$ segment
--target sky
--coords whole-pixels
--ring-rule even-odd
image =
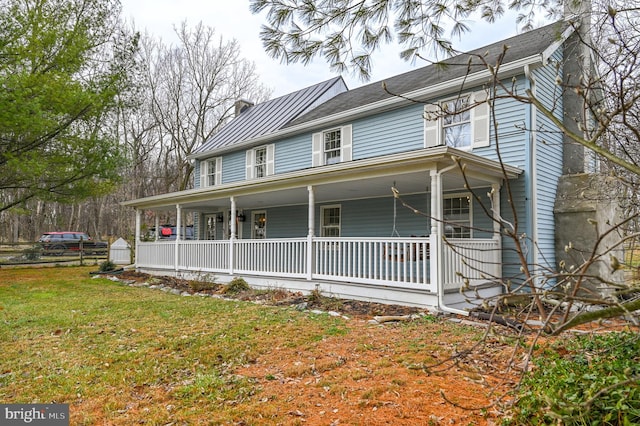
[[[162,38],[166,45],[177,41],[174,31],[184,20],[190,28],[202,21],[204,25],[215,28],[216,34],[225,40],[236,39],[241,47],[241,55],[255,63],[261,83],[272,90],[272,99],[329,79],[338,75],[331,72],[329,65],[321,58],[314,60],[310,65],[294,64],[285,65],[267,55],[264,50],[259,35],[261,24],[266,23],[265,14],[253,15],[249,10],[249,0],[121,0],[124,18],[134,24],[137,30]],[[518,34],[515,19],[503,18],[499,23],[493,25],[478,21],[474,23],[472,32],[460,40],[453,40],[459,50],[467,51]],[[401,48],[391,45],[373,55],[372,77],[369,82],[375,82],[426,65],[425,62],[412,64],[399,58]],[[343,78],[350,89],[366,84],[356,76],[343,73]]]

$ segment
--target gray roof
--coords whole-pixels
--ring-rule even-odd
[[[331,79],[286,95],[246,108],[236,117],[228,123],[210,139],[206,141],[195,151],[194,155],[229,146],[277,131],[292,120],[305,113],[339,93],[347,90],[346,86],[342,77],[335,77]]]
[[[436,64],[427,66],[383,80],[389,92],[396,94],[405,94],[412,91],[448,81],[474,72],[486,70],[486,66],[477,56],[482,55],[486,63],[496,65],[505,45],[509,47],[504,58],[500,63],[504,64],[529,57],[542,54],[550,45],[559,40],[561,35],[570,24],[562,21],[539,28],[454,57],[441,62],[447,65]],[[289,127],[386,99],[394,96],[383,90],[381,82],[375,82],[340,94],[309,112],[288,123],[285,127]]]

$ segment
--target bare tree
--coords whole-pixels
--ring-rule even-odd
[[[165,184],[164,190],[182,190],[190,187],[193,168],[185,159],[197,146],[210,138],[232,117],[234,102],[242,97],[260,101],[267,97],[268,91],[259,84],[253,63],[241,57],[238,43],[234,40],[226,41],[221,37],[217,38],[213,28],[206,27],[201,23],[190,29],[184,22],[176,31],[180,42],[177,46],[165,46],[160,42],[145,43],[148,72],[146,79],[150,88],[151,113],[157,126],[157,153],[162,158]]]

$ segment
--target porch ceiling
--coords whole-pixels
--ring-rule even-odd
[[[427,149],[398,154],[382,158],[367,159],[295,172],[276,175],[249,183],[245,181],[208,188],[191,190],[125,202],[124,205],[151,210],[171,210],[179,203],[184,210],[215,211],[229,208],[231,196],[235,197],[237,209],[261,208],[308,203],[308,186],[313,186],[315,201],[319,203],[366,198],[390,196],[394,185],[401,194],[424,193],[430,189],[430,171],[451,168],[443,176],[443,191],[464,190],[464,178],[453,158],[459,158],[465,165],[467,180],[471,187],[484,187],[503,180],[504,176],[499,163],[465,152],[446,147],[436,147]],[[515,178],[521,171],[514,167],[506,166],[507,178]]]

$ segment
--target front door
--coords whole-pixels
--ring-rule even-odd
[[[218,214],[210,214],[204,216],[204,232],[203,239],[208,240],[216,240],[216,227]]]

